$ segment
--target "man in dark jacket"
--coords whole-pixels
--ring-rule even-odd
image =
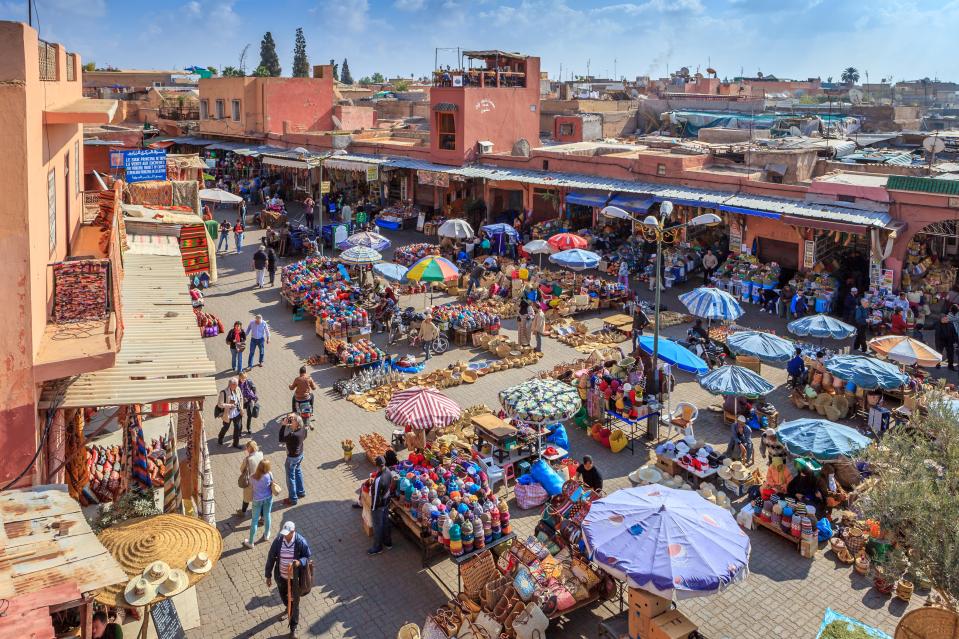
[[[268,260],[267,254],[263,243],[261,243],[253,256],[253,265],[256,275],[257,288],[262,288],[264,285],[266,271]]]
[[[294,522],[288,521],[283,524],[278,536],[272,542],[269,550],[265,568],[265,578],[268,587],[272,587],[272,583],[275,579],[282,604],[287,607],[289,618],[290,638],[295,639],[299,616],[299,604],[301,588],[300,580],[305,573],[303,569],[311,556],[311,550],[305,538],[296,532]]]
[[[943,353],[948,362],[949,370],[956,370],[954,362],[956,344],[959,339],[954,325],[948,315],[942,315],[935,329],[935,346],[940,353]],[[936,367],[939,368],[941,364],[937,363]]]
[[[377,470],[371,481],[370,491],[372,516],[374,531],[374,540],[373,545],[368,551],[368,555],[377,555],[385,549],[388,550],[392,548],[392,543],[388,508],[391,494],[392,480],[392,473],[388,467],[383,456],[378,456],[375,460]]]
[[[272,246],[268,246],[266,250],[267,260],[267,270],[269,277],[270,287],[274,286],[277,267],[277,256],[276,252]]]
[[[853,351],[857,349],[864,353],[867,351],[866,340],[868,329],[869,310],[867,305],[868,303],[864,301],[857,303],[852,315],[853,323],[857,330],[853,347]]]

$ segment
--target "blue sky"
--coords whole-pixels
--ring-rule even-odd
[[[588,64],[593,76],[650,74],[657,77],[682,66],[718,69],[719,77],[758,72],[796,78],[839,76],[843,67],[854,66],[869,73],[869,80],[933,77],[959,79],[955,64],[959,26],[959,0],[578,0],[171,0],[167,2],[132,0],[36,0],[41,36],[79,52],[85,60],[123,68],[181,68],[192,65],[236,65],[244,44],[251,44],[247,68],[256,67],[261,36],[269,29],[274,35],[285,75],[290,71],[295,27],[304,27],[311,64],[348,58],[354,79],[378,71],[388,75],[425,75],[433,65],[435,47],[496,48],[539,55],[550,76],[586,73]],[[26,20],[26,0],[0,0],[0,19]],[[440,65],[455,64],[455,53],[440,51]]]

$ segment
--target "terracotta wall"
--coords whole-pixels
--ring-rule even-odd
[[[376,122],[376,114],[373,108],[366,106],[355,106],[337,105],[333,107],[333,115],[339,120],[339,124],[334,123],[335,128],[347,131],[354,131],[373,128]]]

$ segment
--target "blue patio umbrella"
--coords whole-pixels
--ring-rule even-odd
[[[778,437],[793,455],[810,455],[818,459],[835,459],[841,457],[850,457],[869,446],[872,441],[854,429],[828,420],[807,418],[790,421],[782,424],[777,431]]]
[[[549,261],[556,264],[576,271],[594,268],[598,265],[600,258],[598,254],[580,249],[570,249],[553,254],[549,257]]]
[[[681,345],[668,339],[660,338],[659,343],[658,358],[663,361],[685,372],[699,375],[704,374],[709,370],[706,362]],[[645,335],[640,337],[640,349],[649,354],[653,353],[654,337]]]
[[[372,232],[360,232],[349,236],[344,241],[339,243],[338,247],[345,250],[355,246],[363,246],[381,252],[388,248],[391,244],[390,240],[380,234]]]
[[[489,235],[505,235],[517,239],[519,238],[519,234],[513,226],[503,223],[497,223],[493,224],[487,225],[481,227],[481,230],[485,232]]]
[[[808,337],[842,339],[850,336],[856,331],[854,327],[835,318],[824,314],[802,317],[787,324],[787,329],[792,333],[802,337]]]
[[[765,362],[776,363],[784,363],[791,359],[795,351],[795,344],[789,340],[772,334],[758,331],[738,331],[727,335],[727,345],[734,354],[754,356]]]
[[[867,390],[882,389],[895,389],[908,383],[909,378],[896,365],[863,355],[850,355],[837,355],[824,362],[825,369],[840,379]]]
[[[716,288],[701,287],[679,296],[680,301],[685,305],[692,315],[710,320],[735,320],[742,316],[744,312],[738,301],[731,294]]]
[[[402,265],[394,263],[378,263],[380,264],[375,264],[373,268],[375,273],[392,282],[400,282],[404,280],[408,269]]]
[[[744,367],[732,365],[724,365],[702,376],[699,380],[700,385],[710,393],[720,395],[729,395],[749,397],[757,397],[766,395],[774,389],[773,385],[759,375]]]

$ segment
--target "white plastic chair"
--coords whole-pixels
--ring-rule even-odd
[[[683,437],[690,437],[695,439],[693,425],[698,416],[698,408],[694,405],[688,402],[683,401],[678,403],[674,409],[669,415],[669,421],[671,426],[670,433],[670,437],[674,431]]]
[[[496,483],[501,482],[506,486],[506,479],[504,470],[496,464],[495,460],[491,457],[480,457],[479,460],[482,464],[487,475],[490,488],[496,489],[495,488]]]

